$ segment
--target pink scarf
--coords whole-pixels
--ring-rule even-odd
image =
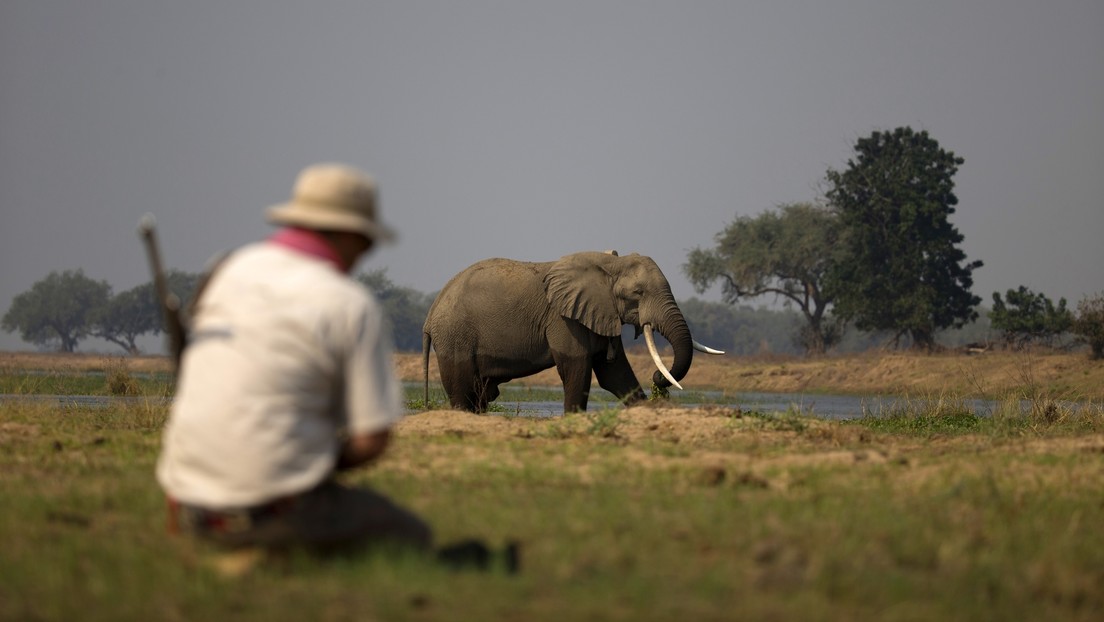
[[[296,227],[287,227],[281,229],[268,238],[269,242],[298,251],[307,255],[319,258],[330,262],[341,271],[347,271],[347,267],[343,263],[341,258],[327,240],[322,235],[315,231]]]

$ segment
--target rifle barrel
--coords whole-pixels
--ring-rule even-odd
[[[185,331],[180,317],[180,299],[170,291],[162,266],[156,234],[156,221],[152,214],[147,213],[140,219],[139,228],[139,233],[143,240],[146,248],[158,301],[162,309],[165,329],[169,337],[171,353],[175,364],[178,366],[186,341]]]

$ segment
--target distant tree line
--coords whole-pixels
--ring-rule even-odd
[[[138,353],[137,338],[142,335],[162,333],[161,309],[156,299],[152,282],[115,294],[107,281],[91,279],[78,269],[51,272],[47,277],[33,284],[31,289],[16,296],[0,322],[0,326],[7,332],[19,332],[22,339],[43,349],[73,352],[81,341],[89,337],[101,338],[118,346],[130,354]],[[166,275],[170,290],[182,300],[190,300],[200,275],[171,270]]]
[[[988,344],[988,330],[996,331],[998,344],[1012,349],[1032,346],[1067,347],[1079,342],[1089,343],[1095,357],[1101,357],[1101,317],[1104,307],[1100,297],[1083,300],[1075,317],[1062,298],[1057,303],[1024,287],[993,295],[993,307],[982,316],[981,299],[971,293],[973,271],[983,266],[981,261],[968,261],[959,247],[964,238],[949,221],[957,204],[952,177],[965,160],[942,148],[928,133],[905,127],[859,139],[846,171],[827,170],[825,196],[818,202],[781,205],[756,217],[739,216],[715,237],[715,247],[693,249],[682,269],[700,292],[720,281],[724,300],[731,304],[770,294],[796,309],[801,322],[794,327],[794,344],[813,356],[835,349],[845,351],[878,341],[926,350],[959,345],[964,336]],[[986,320],[990,329],[979,331],[977,326]]]
[[[52,273],[15,298],[1,322],[7,332],[19,331],[23,340],[45,350],[76,351],[81,340],[93,337],[104,339],[131,354],[138,354],[137,337],[162,334],[162,315],[150,282],[113,295],[110,284],[87,277],[80,269]],[[1065,347],[1075,342],[1070,335],[1077,335],[1097,351],[1104,347],[1104,293],[1082,301],[1076,314],[1066,310],[1064,298],[1057,305],[1023,287],[1002,295],[995,293],[993,310],[978,307],[979,319],[963,326],[939,331],[936,337],[947,348],[994,341],[1006,347],[1019,348],[1034,345]],[[804,310],[767,308],[706,301],[694,297],[678,302],[696,339],[741,356],[772,354],[797,355],[809,351],[807,315]],[[392,325],[396,349],[407,352],[420,352],[422,325],[435,296],[393,283],[384,268],[358,274],[356,279],[375,293]],[[845,353],[884,347],[894,340],[894,332],[848,330],[832,341],[834,351]],[[168,275],[170,290],[188,305],[201,275],[172,270]],[[633,348],[632,333],[628,331],[628,347]]]
[[[827,192],[820,203],[785,205],[754,218],[739,217],[716,237],[715,248],[692,250],[683,270],[700,291],[721,280],[726,302],[773,293],[793,303],[806,319],[798,337],[807,352],[818,356],[840,342],[847,326],[872,333],[891,332],[895,345],[907,340],[913,348],[933,350],[937,332],[963,327],[977,319],[980,299],[970,292],[973,271],[983,265],[980,261],[968,262],[958,246],[964,238],[948,220],[957,205],[953,177],[963,159],[944,149],[925,132],[904,127],[888,132],[876,131],[869,137],[858,140],[846,171],[827,170]]]
[[[357,280],[373,291],[385,310],[392,327],[396,349],[400,351],[422,351],[422,328],[436,294],[427,294],[408,287],[397,286],[386,275],[386,269],[382,268],[357,275]]]
[[[146,283],[118,293],[106,281],[90,278],[80,269],[53,272],[16,297],[0,322],[0,326],[9,333],[18,331],[23,340],[41,349],[68,352],[76,351],[80,342],[88,338],[100,338],[118,346],[128,354],[139,354],[138,338],[143,335],[158,335],[164,332],[162,311],[152,283]],[[397,286],[387,277],[385,268],[356,275],[358,281],[375,292],[394,328],[396,347],[401,350],[420,350],[422,325],[434,296],[410,288]],[[166,275],[170,291],[182,301],[186,311],[194,295],[202,274],[171,270]]]
[[[845,352],[892,345],[927,350],[973,342],[988,344],[993,330],[1004,347],[1090,345],[1093,357],[1104,357],[1104,294],[1082,300],[1075,315],[1061,298],[1057,303],[1025,287],[993,294],[993,309],[985,311],[971,291],[973,271],[983,266],[981,261],[969,261],[959,246],[964,238],[949,221],[957,206],[953,177],[965,160],[944,149],[926,132],[903,127],[859,139],[844,171],[827,170],[825,196],[817,202],[781,205],[756,217],[739,216],[715,237],[715,247],[692,249],[682,269],[700,293],[720,281],[724,303],[710,303],[693,298],[679,303],[696,339],[741,355],[769,352],[820,355],[832,350]],[[0,326],[41,348],[73,351],[84,337],[100,337],[134,354],[137,336],[162,332],[160,311],[149,283],[113,295],[111,286],[76,271],[53,272],[14,299]],[[422,323],[435,296],[394,284],[383,269],[357,275],[357,280],[376,293],[392,324],[397,349],[420,351]],[[174,271],[169,274],[170,287],[184,302],[191,299],[200,275]],[[746,300],[767,295],[784,302],[782,311],[749,307]]]

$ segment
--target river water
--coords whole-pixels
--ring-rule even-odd
[[[838,420],[894,414],[909,411],[923,411],[933,400],[895,396],[850,396],[794,393],[748,393],[728,394],[720,392],[692,392],[689,398],[680,399],[672,392],[673,404],[690,408],[704,406],[738,408],[744,412],[789,413]],[[59,395],[0,395],[0,402],[30,401],[44,403],[52,403],[65,408],[100,408],[115,404],[165,404],[172,398],[148,397],[120,397]],[[543,401],[511,400],[508,394],[495,402],[498,407],[515,416],[544,417],[563,415],[562,399]],[[990,416],[1002,403],[986,400],[953,400],[952,404],[964,406],[979,416]],[[589,410],[594,411],[618,406],[612,395],[597,391],[590,398]],[[1030,406],[1024,402],[1021,408]]]
[[[690,408],[703,406],[737,408],[744,412],[758,412],[770,414],[789,413],[826,419],[842,420],[872,416],[883,416],[910,411],[923,411],[924,407],[932,404],[932,400],[891,396],[854,396],[788,393],[756,393],[752,392],[726,395],[719,392],[695,392],[695,400],[673,400],[676,405]],[[523,416],[559,416],[563,414],[562,401],[521,401],[513,402],[500,398],[495,404],[511,413]],[[960,404],[979,416],[991,416],[1002,402],[977,399],[953,400],[954,405]],[[591,411],[616,406],[616,401],[592,397],[588,405]]]

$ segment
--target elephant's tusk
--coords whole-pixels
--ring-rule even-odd
[[[722,355],[726,352],[711,348],[700,343],[695,340],[692,340],[692,343],[695,350],[708,354],[715,355]]]
[[[651,324],[644,324],[644,335],[650,353],[658,369],[671,384],[678,389],[683,390],[683,388],[674,378],[664,364],[660,357],[654,341],[653,330]]]

